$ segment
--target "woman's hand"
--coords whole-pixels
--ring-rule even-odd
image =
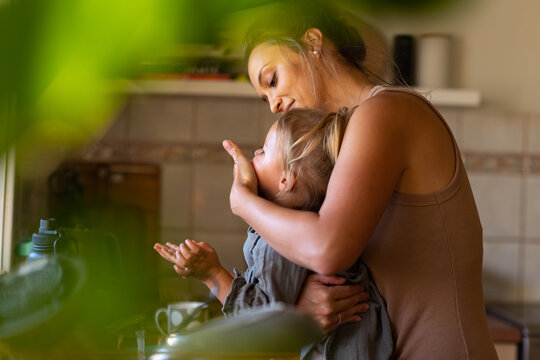
[[[234,178],[233,184],[231,189],[230,198],[231,210],[236,214],[235,209],[240,205],[242,201],[241,197],[246,191],[250,193],[257,194],[258,180],[255,172],[250,160],[245,156],[240,148],[235,143],[230,140],[223,140],[223,146],[224,148],[232,158],[234,161],[234,170],[233,174]]]
[[[362,320],[358,313],[365,312],[369,309],[369,305],[364,302],[368,300],[369,295],[361,285],[343,285],[346,279],[335,276],[325,276],[317,274],[312,274],[307,278],[297,301],[297,307],[302,311],[313,317],[325,333],[332,331],[345,323],[358,321]]]

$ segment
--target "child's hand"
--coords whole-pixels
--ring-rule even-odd
[[[186,276],[192,276],[203,281],[216,275],[222,268],[215,250],[211,246],[204,242],[196,242],[188,239],[179,245],[168,243],[164,246],[157,243],[154,247],[158,253],[167,260],[174,263],[174,269],[179,275]]]

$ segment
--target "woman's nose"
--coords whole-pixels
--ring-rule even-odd
[[[271,112],[273,113],[277,113],[282,111],[283,110],[282,106],[282,102],[281,98],[271,98],[269,102]]]

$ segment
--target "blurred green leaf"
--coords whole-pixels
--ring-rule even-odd
[[[0,153],[23,135],[27,142],[38,141],[65,143],[81,142],[95,130],[103,126],[107,117],[119,104],[121,92],[116,79],[136,74],[139,62],[165,50],[170,44],[216,44],[222,41],[225,33],[230,32],[235,41],[241,40],[237,25],[251,20],[249,11],[274,2],[273,0],[10,0],[0,0]],[[438,8],[460,0],[336,0],[336,4],[371,11],[416,11]],[[248,10],[243,18],[229,16]]]

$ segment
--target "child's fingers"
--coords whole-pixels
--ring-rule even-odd
[[[215,252],[215,249],[211,246],[205,242],[199,242],[198,245],[201,248],[206,251]]]
[[[186,268],[179,266],[175,264],[174,267],[175,272],[182,276],[183,277],[189,276],[190,273],[189,268],[187,271]]]
[[[189,262],[189,261],[180,251],[176,251],[175,254],[175,264],[176,264],[182,267],[186,267]]]
[[[175,249],[170,247],[166,245],[161,245],[162,250],[166,252],[167,252],[173,256],[174,256],[176,250]]]
[[[161,245],[157,244],[153,246],[155,247],[154,248],[158,253],[158,254],[164,258],[164,259],[174,263],[176,259],[176,258],[175,254],[172,254],[163,248]]]
[[[192,256],[191,250],[189,249],[185,243],[181,243],[179,247],[179,250],[177,250],[177,254],[179,251],[183,256],[185,259],[189,260]]]
[[[199,254],[201,249],[200,248],[198,244],[194,241],[189,239],[186,239],[184,243],[189,249],[193,254]]]
[[[167,257],[167,259],[175,259],[175,254],[176,250],[172,248],[167,245],[164,245],[157,243],[154,245],[154,249],[163,254],[162,256]],[[168,254],[168,258],[167,256]]]
[[[179,246],[175,244],[168,242],[166,243],[167,247],[168,247],[172,249],[173,249],[173,251],[179,250]]]

